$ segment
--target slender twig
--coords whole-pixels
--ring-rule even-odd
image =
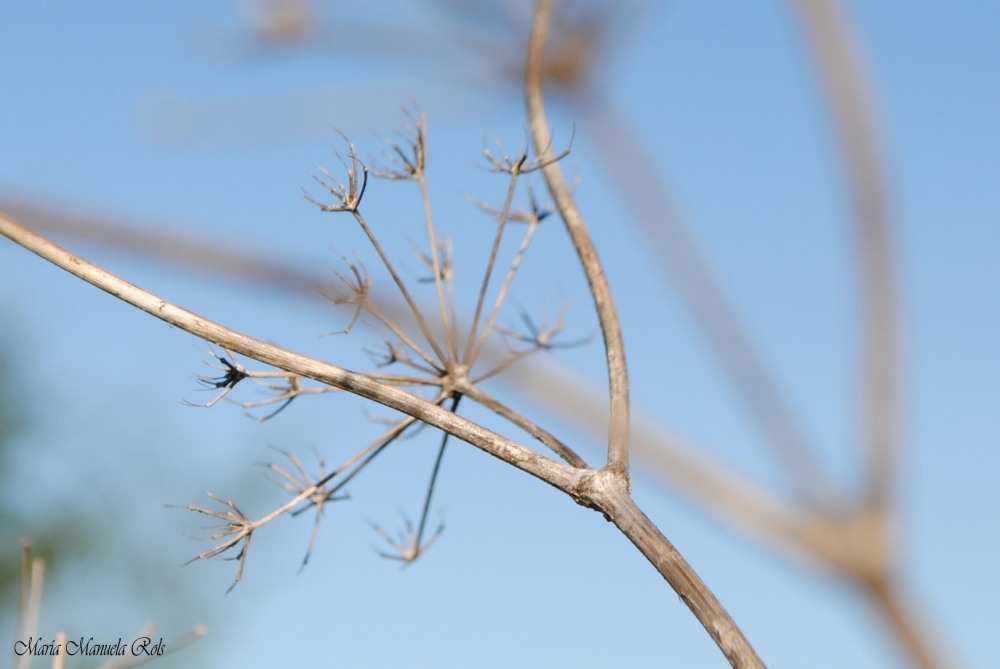
[[[731,617],[696,573],[666,538],[635,504],[631,498],[627,480],[620,472],[607,468],[592,470],[583,487],[585,491],[581,496],[582,503],[588,503],[603,512],[644,555],[677,593],[679,597],[700,622],[735,669],[764,669],[765,666]]]
[[[404,283],[398,275],[393,265],[384,252],[376,238],[359,212],[355,211],[354,216],[385,265],[416,319],[422,333],[438,357],[440,361],[444,362],[448,359],[446,355],[439,347],[425,318],[408,291]]]
[[[525,447],[405,391],[377,382],[365,376],[250,337],[187,311],[114,275],[71,253],[17,223],[0,213],[0,233],[63,269],[130,304],[184,331],[234,352],[297,375],[345,390],[397,410],[445,431],[561,489],[570,490],[580,475],[571,468],[540,455]]]
[[[31,561],[29,581],[27,593],[27,605],[25,610],[23,636],[20,641],[26,642],[31,638],[35,637],[40,613],[42,593],[46,567],[46,561],[39,557],[34,557]],[[31,653],[26,653],[19,658],[18,669],[30,669],[32,657]]]
[[[498,253],[510,208],[516,189],[521,160],[517,168],[511,171],[508,191],[498,221],[497,229],[486,267],[473,316],[471,328],[462,361],[465,365],[471,367],[474,362],[473,350],[475,345],[479,322],[496,258]],[[484,336],[488,333],[488,329],[484,327]]]
[[[457,343],[457,327],[458,319],[454,288],[454,274],[453,247],[450,239],[446,238],[439,242],[439,255],[440,273],[444,282],[446,299],[450,326],[445,329],[445,321],[442,320],[441,326]],[[420,261],[431,274],[431,276],[420,279],[420,283],[434,282],[434,263],[431,254],[423,252],[416,244],[411,242],[415,253]],[[449,345],[448,349],[454,360],[457,351],[452,351],[453,346]]]
[[[486,342],[487,338],[491,331],[511,285],[539,223],[537,217],[529,223],[521,245],[510,267],[496,299],[480,338],[468,359],[469,367],[473,364]]]
[[[438,250],[438,243],[434,225],[426,179],[426,172],[421,168],[417,173],[417,180],[420,188],[425,214],[432,264],[432,268],[445,335],[446,347],[451,360],[457,360],[457,339],[456,324],[450,320],[444,293],[443,280]],[[424,124],[423,114],[421,114],[420,123],[422,129]]]
[[[593,296],[606,347],[610,388],[611,419],[609,428],[608,467],[628,475],[629,411],[629,391],[623,339],[610,288],[584,221],[573,199],[557,162],[549,162],[542,170],[551,195],[561,215],[578,254]],[[551,155],[551,136],[546,118],[543,96],[544,53],[551,9],[551,0],[539,0],[536,5],[529,44],[525,75],[525,89],[527,112],[536,152],[541,159]]]
[[[542,349],[534,347],[530,349],[516,353],[508,357],[487,371],[480,374],[470,379],[470,383],[477,384],[484,380],[491,378],[506,371],[522,360],[536,353]]]
[[[462,387],[462,392],[474,401],[495,412],[524,430],[547,446],[569,464],[577,468],[588,468],[586,461],[565,444],[550,433],[520,414],[514,411],[471,383]]]
[[[387,328],[402,342],[415,353],[423,359],[437,371],[441,372],[445,371],[445,367],[442,363],[443,358],[437,360],[427,353],[409,337],[401,327],[390,318],[377,306],[372,302],[368,301],[365,306],[366,310],[370,313],[381,323]]]
[[[276,392],[277,395],[261,400],[241,402],[236,403],[244,409],[247,415],[262,423],[267,421],[276,416],[289,406],[294,399],[303,395],[313,395],[328,394],[334,392],[342,392],[338,389],[329,387],[302,387],[298,376],[286,376],[286,385],[270,384],[265,384],[259,381],[256,382],[270,391]],[[279,404],[278,408],[271,412],[262,416],[255,416],[248,411],[252,409],[272,405]]]
[[[18,656],[16,650],[18,641],[27,641],[28,637],[26,633],[27,627],[29,594],[31,586],[32,552],[32,543],[27,539],[23,537],[20,543],[22,562],[14,640],[14,648],[11,665],[12,669],[19,669],[23,656]]]
[[[60,651],[64,651],[66,647],[67,635],[63,632],[58,632],[56,639],[56,643],[57,653],[53,660],[52,669],[65,669],[65,659],[68,653]]]
[[[814,53],[839,137],[853,202],[861,282],[859,292],[863,306],[863,355],[865,447],[867,457],[866,504],[875,509],[884,509],[890,504],[898,443],[898,381],[899,351],[897,330],[898,316],[889,206],[877,124],[860,58],[841,8],[835,0],[789,0],[802,21]]]
[[[579,111],[590,142],[603,158],[598,163],[607,167],[607,175],[644,236],[647,246],[674,289],[762,439],[762,443],[769,451],[801,498],[817,506],[835,506],[838,498],[832,483],[793,407],[770,371],[732,301],[717,277],[693,233],[670,194],[670,189],[641,135],[633,128],[627,117],[600,93],[594,91],[573,106]]]
[[[337,278],[348,290],[347,294],[342,293],[333,285],[330,298],[336,305],[349,304],[355,304],[354,312],[350,322],[343,330],[327,333],[323,336],[338,334],[348,334],[360,318],[368,299],[371,289],[371,279],[360,260],[356,263],[351,262],[346,256],[341,256],[353,276],[353,280],[336,271],[334,273]]]
[[[437,479],[439,474],[441,465],[450,435],[445,433],[442,438],[429,483],[414,543],[415,550],[422,552],[421,545]],[[453,399],[450,410],[454,413],[457,409],[462,396],[457,396]]]
[[[399,439],[407,429],[417,421],[414,417],[407,417],[399,422],[377,440],[357,453],[326,477],[320,480],[316,485],[323,485],[333,477],[351,466],[364,456],[368,456],[363,462],[340,481],[331,491],[335,492],[342,488],[368,464],[375,457],[391,443]],[[448,395],[442,393],[432,400],[431,404],[439,406]]]
[[[415,362],[401,350],[405,342],[400,340],[394,345],[382,334],[383,344],[386,350],[384,354],[373,348],[364,348],[362,349],[379,369],[398,363],[422,372],[431,377],[440,377],[443,371],[435,367],[427,367]],[[378,375],[370,375],[374,378]]]
[[[922,669],[937,669],[948,666],[939,655],[938,650],[931,645],[927,636],[928,630],[932,628],[921,620],[916,620],[919,616],[909,602],[904,602],[902,596],[893,582],[883,578],[866,583],[866,589],[874,600],[878,609],[882,611],[890,627],[900,642],[909,652],[916,665]]]

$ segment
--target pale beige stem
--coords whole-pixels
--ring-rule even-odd
[[[921,669],[941,669],[947,666],[937,648],[933,647],[930,631],[926,625],[921,626],[916,623],[914,607],[903,602],[901,595],[891,582],[885,579],[879,579],[865,583],[866,589],[883,615],[902,646],[907,649],[915,666]]]
[[[644,141],[624,114],[596,91],[584,97],[574,99],[588,140],[601,157],[600,164],[608,168],[607,175],[646,240],[648,249],[671,284],[760,435],[764,445],[782,468],[798,494],[815,505],[837,503],[837,494],[790,402],[769,370],[737,310],[717,278],[694,235],[670,196],[669,188]]]
[[[393,265],[370,229],[362,215],[357,210],[351,212],[375,249],[394,281],[417,321],[423,335],[443,364],[448,358],[437,345],[427,321],[411,296],[404,283],[398,275]]]
[[[31,563],[31,568],[24,628],[22,642],[27,642],[35,637],[37,631],[45,573],[46,563],[42,558],[35,557]],[[32,662],[32,653],[26,653],[19,658],[18,669],[30,669]]]
[[[450,321],[445,299],[443,286],[440,260],[438,256],[438,245],[424,169],[421,167],[417,174],[417,179],[420,188],[425,214],[434,277],[445,335],[446,347],[451,360],[457,360],[457,335],[456,330],[457,324]],[[424,118],[422,113],[420,123],[424,125]]]
[[[411,339],[399,325],[381,311],[376,304],[365,297],[365,309],[370,313],[381,323],[391,331],[401,341],[416,354],[427,362],[432,368],[438,372],[443,372],[444,368],[443,364],[429,355]]]
[[[518,172],[511,172],[509,187],[498,221],[498,225],[493,244],[487,264],[473,316],[471,329],[463,356],[463,364],[471,367],[474,362],[473,349],[475,345],[479,322],[486,296],[493,269],[507,221],[511,204],[515,193],[518,177]],[[488,329],[484,327],[484,338],[488,333]]]
[[[536,152],[540,161],[547,163],[542,169],[550,193],[561,215],[578,254],[592,294],[604,338],[608,364],[610,393],[610,419],[607,467],[628,475],[629,417],[629,387],[623,339],[610,288],[585,223],[573,199],[558,163],[552,161],[551,136],[546,117],[543,95],[544,54],[551,10],[551,0],[537,0],[529,44],[525,76],[525,89],[527,113]]]
[[[509,289],[538,226],[538,220],[532,220],[529,224],[521,245],[510,267],[496,299],[487,322],[467,364],[470,368],[479,355],[495,323],[496,319],[508,293]]]
[[[877,123],[859,51],[837,0],[789,0],[800,19],[813,51],[839,138],[855,213],[856,238],[860,264],[860,294],[863,306],[863,355],[865,446],[868,460],[866,488],[867,504],[884,510],[891,502],[898,447],[899,377],[898,314],[891,235],[891,219]]]
[[[728,613],[677,550],[635,504],[629,494],[627,480],[617,471],[604,469],[595,471],[585,484],[586,492],[580,496],[603,512],[642,553],[670,585],[703,626],[735,669],[764,669],[764,664]]]
[[[471,383],[461,386],[461,392],[474,401],[498,414],[524,430],[547,446],[569,464],[577,468],[588,468],[587,463],[569,447],[550,433],[520,414],[514,411]]]
[[[56,643],[57,653],[53,659],[53,669],[65,669],[66,647],[67,635],[63,632],[58,632],[56,639]]]
[[[204,340],[263,363],[352,393],[377,402],[441,429],[527,472],[560,489],[570,490],[580,476],[577,470],[540,455],[527,448],[412,394],[378,382],[360,374],[258,340],[196,315],[133,285],[60,247],[0,213],[0,233],[49,261],[118,298],[168,323]]]

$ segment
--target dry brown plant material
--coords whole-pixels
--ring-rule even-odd
[[[526,148],[515,155],[484,153],[492,169],[508,176],[507,196],[496,217],[497,229],[477,300],[474,319],[466,333],[460,327],[454,302],[453,272],[448,248],[435,228],[425,176],[426,121],[414,112],[407,125],[409,143],[390,145],[397,167],[381,174],[392,181],[417,181],[423,201],[430,252],[423,255],[438,295],[440,327],[432,327],[369,226],[361,209],[370,174],[350,142],[346,158],[339,158],[348,178],[341,184],[326,170],[318,181],[335,199],[327,204],[307,194],[306,199],[324,212],[351,216],[369,240],[410,311],[420,336],[413,336],[369,300],[370,282],[357,266],[349,264],[349,274],[340,277],[344,292],[334,299],[356,305],[355,322],[363,310],[385,327],[383,368],[394,364],[407,369],[401,374],[351,372],[254,339],[196,315],[120,279],[0,215],[0,233],[63,268],[123,300],[223,349],[222,356],[210,350],[218,375],[199,377],[199,382],[218,393],[202,407],[211,408],[246,380],[255,381],[275,393],[271,401],[280,410],[306,391],[301,382],[310,380],[378,402],[407,415],[380,437],[326,475],[323,465],[318,477],[311,477],[295,456],[287,456],[296,474],[275,463],[266,466],[293,498],[260,518],[249,518],[234,502],[209,495],[221,509],[187,505],[189,510],[223,522],[204,539],[216,542],[193,560],[210,559],[236,549],[239,565],[233,587],[242,579],[254,533],[276,518],[315,507],[313,528],[304,563],[311,553],[325,504],[418,420],[444,431],[417,525],[405,520],[405,530],[396,538],[373,525],[392,551],[379,551],[381,556],[408,564],[419,558],[441,535],[441,525],[428,537],[427,523],[435,486],[450,435],[466,441],[564,491],[578,503],[603,513],[641,550],[698,617],[734,667],[763,666],[730,617],[681,556],[631,500],[627,463],[627,382],[618,324],[598,261],[578,242],[587,235],[584,227],[574,232],[584,265],[596,295],[609,355],[609,368],[618,380],[612,384],[612,408],[618,407],[619,427],[611,430],[607,465],[593,469],[564,442],[487,394],[475,384],[504,371],[532,353],[553,347],[553,339],[562,328],[561,317],[549,328],[537,329],[530,318],[523,317],[530,334],[512,337],[527,348],[473,372],[542,216],[533,196],[529,214],[516,214],[528,230],[487,311],[492,276],[497,267],[500,242],[510,217],[518,181],[531,172],[542,171],[564,219],[569,190],[552,189],[552,169],[563,154],[554,155],[546,137],[539,156],[530,159]],[[560,463],[456,415],[460,400],[467,396],[525,430],[569,464]],[[238,354],[271,366],[270,370],[250,370],[237,360]],[[264,405],[259,402],[243,402],[244,409]]]

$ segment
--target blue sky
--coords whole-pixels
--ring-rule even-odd
[[[352,488],[352,502],[329,509],[311,564],[295,575],[310,532],[307,515],[260,530],[242,583],[225,598],[235,565],[222,562],[176,567],[205,547],[183,538],[198,524],[163,503],[203,503],[206,489],[261,514],[282,500],[252,465],[273,456],[267,445],[340,460],[376,433],[356,398],[339,396],[300,402],[262,426],[231,406],[192,410],[177,400],[201,400],[192,377],[204,357],[193,338],[136,312],[7,242],[0,245],[0,332],[25,385],[34,427],[23,436],[10,497],[30,515],[80,511],[131,549],[51,583],[41,629],[110,636],[129,635],[149,616],[176,627],[207,620],[212,633],[174,666],[199,658],[207,667],[284,665],[493,667],[534,666],[722,667],[725,661],[682,604],[628,542],[596,515],[462,443],[451,446],[434,507],[448,529],[421,562],[405,571],[374,556],[368,520],[395,528],[401,509],[415,516],[436,445],[429,431],[392,453]],[[488,223],[461,195],[500,202],[506,183],[473,168],[486,130],[514,146],[524,130],[519,91],[487,89],[475,60],[422,58],[417,44],[380,58],[352,45],[350,25],[427,27],[429,19],[402,2],[319,6],[334,24],[337,47],[254,58],[239,51],[242,24],[235,4],[20,3],[5,10],[0,60],[0,197],[125,218],[135,225],[214,240],[320,273],[357,248],[370,269],[376,265],[357,230],[301,201],[315,163],[336,168],[334,124],[370,155],[409,95],[428,113],[430,189],[437,219],[456,243],[459,303],[471,305],[490,239]],[[995,570],[1000,432],[1000,202],[994,194],[1000,170],[999,9],[995,3],[969,1],[919,8],[903,2],[847,3],[878,109],[890,188],[903,319],[904,446],[898,505],[902,581],[957,666],[989,666],[1000,588]],[[797,25],[783,2],[672,2],[645,8],[605,74],[609,96],[633,120],[699,241],[808,432],[845,489],[857,485],[860,401],[857,274],[849,207],[833,134]],[[634,405],[743,471],[780,489],[781,481],[748,420],[608,183],[582,125],[566,169],[580,177],[578,196],[618,301],[629,356]],[[639,472],[634,496],[707,581],[772,667],[891,667],[907,665],[860,593],[731,533],[651,476]],[[352,369],[366,369],[365,334],[320,339],[347,318],[313,300],[253,289],[83,243],[66,245],[121,276],[209,318]],[[513,295],[536,313],[569,299],[568,337],[587,336],[597,324],[565,233],[550,218],[526,260]],[[408,238],[421,238],[421,202],[410,185],[373,182],[368,215],[391,256],[413,270]],[[554,354],[596,383],[604,381],[603,353],[597,344]],[[601,442],[538,412],[592,461],[599,461]],[[552,103],[552,126],[565,138],[575,122],[573,107]],[[491,388],[512,405],[537,411],[497,383]],[[121,556],[148,557],[147,573]]]

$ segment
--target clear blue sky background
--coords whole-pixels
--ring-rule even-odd
[[[348,395],[300,402],[263,427],[223,404],[207,412],[183,407],[176,400],[201,400],[191,374],[201,372],[197,341],[88,287],[10,243],[0,243],[0,333],[23,384],[34,427],[24,434],[7,496],[34,518],[75,512],[106,528],[107,561],[63,572],[47,590],[41,630],[47,635],[127,637],[148,617],[164,620],[167,638],[202,620],[212,635],[164,666],[201,666],[722,667],[725,661],[676,596],[614,528],[543,485],[460,443],[450,449],[434,508],[448,530],[421,562],[405,571],[374,556],[367,519],[393,529],[402,510],[415,517],[436,444],[429,431],[397,449],[352,488],[353,502],[329,509],[309,568],[295,575],[310,532],[308,515],[275,523],[256,536],[243,582],[225,598],[235,565],[221,562],[176,567],[205,547],[181,537],[198,523],[162,503],[202,503],[204,489],[235,500],[256,516],[282,500],[251,465],[273,457],[267,445],[341,460],[377,432]],[[369,131],[387,132],[399,103],[412,95],[429,114],[430,183],[436,216],[456,242],[462,304],[470,305],[492,229],[461,197],[464,192],[497,203],[504,181],[471,168],[486,129],[515,145],[523,126],[519,92],[485,88],[473,61],[420,59],[431,43],[405,46],[380,59],[352,45],[350,25],[429,27],[429,19],[402,3],[322,4],[340,47],[260,57],[240,51],[245,27],[231,3],[62,3],[13,3],[0,12],[0,196],[128,217],[133,224],[220,241],[320,272],[354,248],[376,266],[356,229],[305,204],[299,195],[315,162],[334,168],[332,123],[356,138],[365,156],[380,147]],[[968,1],[927,8],[901,2],[847,3],[877,99],[892,197],[903,311],[905,460],[901,472],[899,546],[905,585],[957,666],[991,667],[1000,590],[996,574],[1000,407],[1000,132],[1000,4]],[[654,151],[677,201],[807,428],[845,488],[856,486],[859,400],[856,260],[838,155],[809,61],[785,3],[670,2],[646,8],[608,71],[609,90]],[[583,135],[565,167],[582,178],[578,194],[619,302],[632,376],[634,405],[761,481],[781,486],[746,418],[607,184]],[[650,476],[638,474],[634,495],[720,597],[771,667],[864,668],[907,666],[863,597],[843,584],[736,537]],[[79,243],[82,255],[194,311],[252,334],[354,369],[365,368],[364,335],[320,339],[347,319],[313,300],[259,291]],[[543,227],[513,294],[534,311],[570,299],[569,337],[588,335],[597,324],[565,235],[554,220]],[[410,185],[377,182],[369,189],[370,217],[388,251],[412,269],[407,238],[421,237],[419,199]],[[604,382],[603,353],[597,343],[560,355],[596,382]],[[601,441],[551,421],[594,462],[601,456]],[[554,105],[552,124],[565,137],[575,118]],[[507,387],[493,386],[506,401],[529,410]]]

